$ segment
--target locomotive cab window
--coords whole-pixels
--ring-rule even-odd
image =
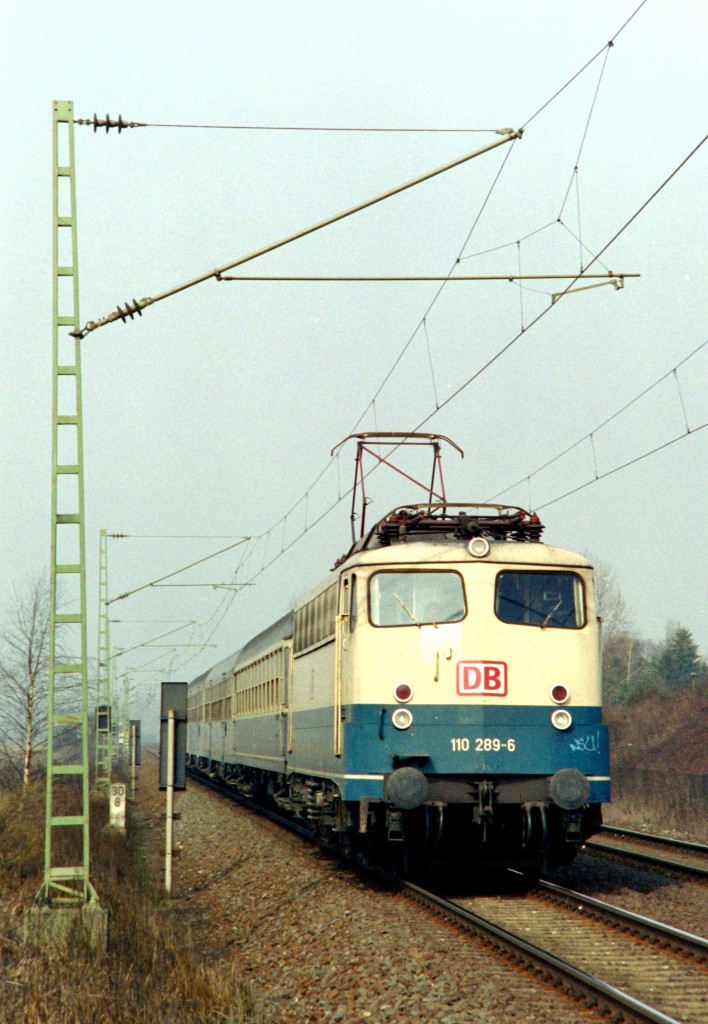
[[[373,574],[369,583],[370,618],[373,626],[409,626],[461,621],[465,616],[466,612],[464,588],[461,576],[455,572],[404,572],[384,571]]]
[[[496,583],[495,610],[497,616],[502,622],[539,626],[543,628],[582,628],[586,621],[583,583],[579,576],[570,572],[549,572],[505,571],[498,574]]]

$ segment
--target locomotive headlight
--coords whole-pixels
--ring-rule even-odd
[[[560,730],[567,730],[572,724],[572,716],[568,710],[559,708],[553,711],[551,715],[551,721],[554,727]]]
[[[395,698],[398,702],[405,703],[411,700],[413,696],[413,691],[411,686],[406,683],[398,683],[394,689],[394,694]]]
[[[557,704],[563,704],[567,702],[570,695],[567,687],[562,684],[555,684],[550,691],[550,696],[553,702]]]
[[[410,710],[406,708],[400,707],[394,710],[392,714],[392,723],[397,729],[402,730],[408,729],[412,724],[413,720],[413,716]]]
[[[490,552],[490,546],[488,541],[483,537],[478,536],[470,540],[468,544],[468,549],[471,555],[480,558],[484,557]]]

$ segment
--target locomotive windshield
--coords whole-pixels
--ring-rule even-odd
[[[558,628],[580,628],[585,625],[584,591],[580,577],[571,572],[543,572],[505,571],[498,574],[496,584],[495,608],[496,614],[503,622]]]
[[[371,623],[375,626],[408,626],[460,621],[466,614],[464,589],[462,579],[457,572],[384,572],[375,573],[370,580],[369,587]]]

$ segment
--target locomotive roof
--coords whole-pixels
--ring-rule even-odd
[[[335,568],[345,565],[358,564],[478,561],[481,557],[471,555],[467,544],[479,537],[489,546],[488,554],[480,556],[486,561],[515,562],[544,565],[562,565],[589,566],[588,560],[574,552],[548,546],[541,542],[544,525],[536,514],[517,506],[470,502],[461,503],[442,501],[396,507],[356,541],[348,553],[337,562]]]
[[[469,551],[466,540],[441,536],[424,540],[416,538],[384,547],[355,551],[342,562],[340,567],[349,569],[357,565],[393,565],[455,563],[490,563],[582,568],[591,568],[591,563],[585,556],[564,548],[538,543],[517,543],[505,541],[489,541],[489,554],[481,558],[473,556]]]
[[[295,604],[300,607],[327,589],[342,570],[360,566],[387,566],[465,564],[506,564],[564,568],[591,568],[590,560],[576,552],[542,543],[540,539],[544,528],[537,516],[517,507],[445,503],[399,507],[378,523],[341,558],[331,572]],[[222,681],[240,665],[256,657],[279,641],[292,637],[294,614],[293,609],[232,654],[195,679],[191,686],[209,685]],[[474,537],[483,537],[489,545],[488,553],[481,557],[471,554],[468,544]]]

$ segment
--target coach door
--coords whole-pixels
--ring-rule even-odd
[[[292,730],[290,710],[291,686],[291,647],[286,644],[281,651],[280,677],[282,681],[280,711],[280,754],[284,759],[292,750]]]

